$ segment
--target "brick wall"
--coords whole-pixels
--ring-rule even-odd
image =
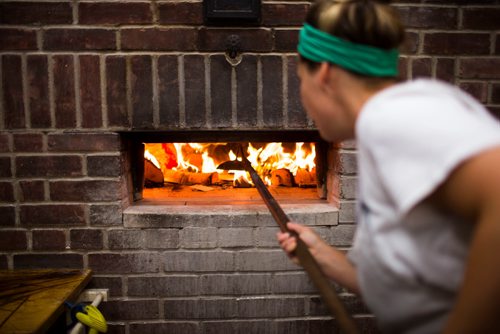
[[[242,227],[221,226],[201,228],[198,223],[180,228],[124,228],[122,213],[130,198],[128,143],[118,132],[137,130],[175,131],[181,129],[204,130],[309,129],[313,126],[303,113],[298,96],[295,50],[298,30],[309,3],[305,1],[263,1],[261,25],[243,28],[204,27],[200,1],[1,1],[0,9],[0,268],[70,267],[95,269],[92,286],[111,288],[111,300],[102,306],[112,323],[111,332],[126,333],[157,332],[256,332],[311,333],[328,332],[332,325],[306,277],[288,262],[269,237],[269,228],[257,225]],[[429,1],[394,1],[408,27],[407,41],[402,53],[400,69],[404,78],[431,76],[456,84],[476,97],[496,115],[500,115],[500,5],[498,1]],[[339,184],[340,208],[337,222],[318,228],[331,242],[344,247],[349,246],[355,221],[354,214],[356,177],[355,143],[343,144],[330,160],[341,162],[333,166],[340,176],[329,183]],[[237,67],[231,67],[224,58],[226,36],[237,33],[242,40],[243,60]],[[362,315],[367,312],[359,301],[346,293],[344,297],[352,312]],[[368,332],[374,330],[369,317],[359,316],[359,321]]]

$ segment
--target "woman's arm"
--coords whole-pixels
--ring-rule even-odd
[[[451,213],[474,222],[476,226],[472,240],[463,283],[445,329],[445,333],[500,333],[500,318],[499,314],[500,306],[500,147],[482,153],[459,166],[448,179],[430,198],[432,204]]]
[[[310,228],[306,226],[294,223],[288,223],[287,226],[290,230],[296,232],[302,241],[307,245],[310,252],[325,275],[331,279],[355,293],[359,294],[359,288],[357,280],[356,270],[352,263],[347,258],[344,252],[342,252],[330,246],[323,240]],[[295,237],[291,237],[289,233],[283,233],[279,232],[277,236],[282,248],[296,264],[300,264],[298,259],[292,254],[296,247],[296,241]]]

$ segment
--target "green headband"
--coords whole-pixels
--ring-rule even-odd
[[[335,64],[345,69],[362,75],[374,77],[394,77],[398,75],[398,58],[399,54],[397,49],[387,50],[367,45],[354,43],[334,36],[330,34],[315,28],[307,23],[300,31],[298,50],[299,54],[305,58],[318,63],[327,62]]]

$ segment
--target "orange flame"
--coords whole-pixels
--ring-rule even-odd
[[[224,161],[237,159],[236,155],[230,148],[230,144],[222,143],[168,143],[166,144],[146,144],[145,157],[150,160],[157,159],[157,164],[164,174],[167,169],[200,173],[222,173],[223,171],[217,169],[217,166]],[[311,172],[315,166],[315,158],[316,154],[314,144],[298,142],[293,150],[293,145],[287,144],[285,148],[283,143],[269,143],[265,145],[254,144],[250,143],[247,149],[247,158],[260,176],[267,184],[271,184],[271,180],[270,175],[273,170],[284,169],[288,169],[294,176],[300,168]],[[230,171],[234,176],[234,180],[243,180],[251,185],[250,176],[245,171]]]

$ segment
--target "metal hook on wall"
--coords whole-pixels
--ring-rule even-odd
[[[240,36],[232,34],[234,35],[229,35],[226,39],[226,50],[225,57],[227,61],[232,65],[230,66],[236,66],[242,61],[241,46],[241,41]]]

